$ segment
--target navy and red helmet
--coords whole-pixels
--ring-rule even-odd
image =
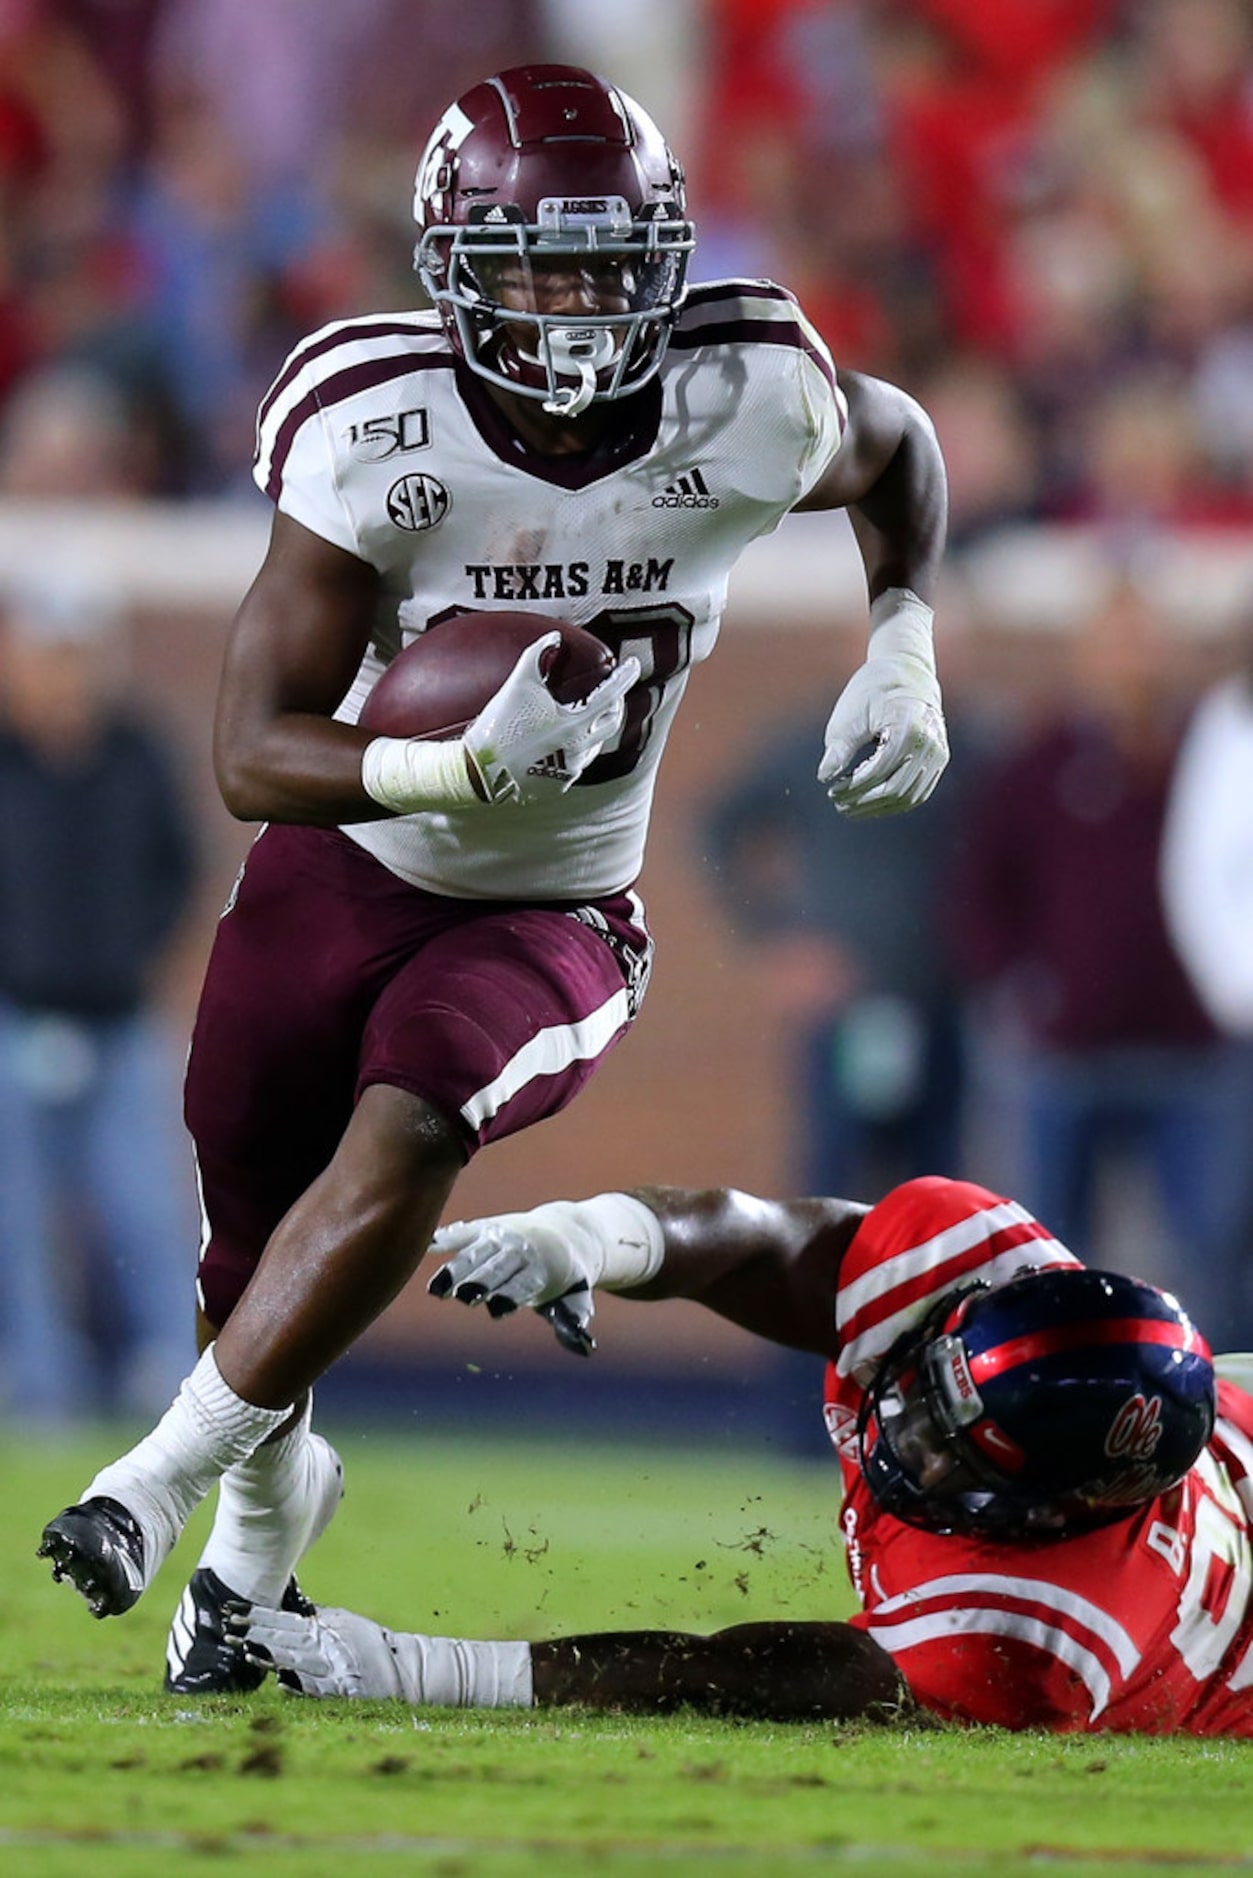
[[[995,1539],[1060,1537],[1122,1518],[1180,1481],[1196,1460],[1214,1427],[1215,1377],[1208,1345],[1174,1298],[1149,1284],[1115,1273],[1074,1267],[1025,1274],[1000,1287],[968,1286],[951,1293],[888,1353],[865,1396],[859,1427],[859,1458],[864,1479],[879,1505],[907,1522],[941,1533],[964,1533]]]
[[[576,415],[594,400],[627,396],[656,373],[685,291],[686,268],[695,235],[686,215],[684,175],[652,118],[618,88],[582,68],[552,64],[515,67],[473,86],[445,112],[418,163],[413,212],[421,232],[414,259],[424,290],[439,310],[453,348],[478,375],[521,395],[540,398],[556,414]],[[565,298],[555,298],[553,283],[564,283]]]

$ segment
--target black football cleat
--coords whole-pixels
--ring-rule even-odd
[[[167,1692],[188,1695],[210,1695],[248,1693],[260,1686],[266,1670],[248,1661],[227,1627],[228,1610],[248,1607],[210,1568],[197,1569],[183,1592],[167,1641],[164,1687]],[[308,1616],[314,1615],[316,1607],[303,1595],[294,1577],[289,1580],[281,1602],[281,1609]]]
[[[36,1556],[50,1558],[54,1581],[69,1580],[85,1600],[96,1618],[122,1614],[135,1605],[145,1588],[143,1533],[133,1515],[120,1503],[109,1497],[93,1497],[62,1512],[45,1526]]]

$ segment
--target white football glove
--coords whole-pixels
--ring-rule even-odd
[[[437,1231],[431,1249],[438,1255],[454,1254],[430,1279],[428,1289],[435,1297],[450,1297],[466,1305],[485,1303],[491,1317],[505,1316],[523,1305],[534,1308],[548,1320],[559,1342],[573,1354],[592,1355],[596,1345],[589,1328],[596,1309],[591,1285],[562,1240],[555,1233],[513,1230],[509,1219],[524,1220],[526,1216],[516,1215],[471,1222],[459,1222]]]
[[[621,1289],[644,1283],[661,1267],[664,1249],[661,1225],[651,1210],[629,1195],[610,1192],[582,1202],[550,1202],[528,1211],[450,1224],[436,1232],[430,1250],[448,1260],[431,1277],[427,1289],[435,1296],[471,1305],[486,1303],[490,1316],[502,1316],[526,1305],[545,1316],[562,1346],[577,1354],[589,1355],[596,1347],[588,1329],[594,1313],[594,1286]]]
[[[563,704],[551,694],[540,669],[545,652],[561,644],[559,632],[546,633],[520,655],[511,673],[463,733],[463,743],[490,802],[531,801],[555,788],[564,793],[622,728],[625,694],[640,677],[640,661],[628,655],[581,703]]]
[[[229,1636],[251,1664],[275,1672],[285,1689],[305,1696],[389,1700],[453,1707],[531,1707],[534,1699],[530,1645],[519,1642],[486,1642],[392,1631],[344,1608],[319,1608],[313,1616],[239,1604],[228,1615]]]
[[[277,1672],[284,1687],[307,1696],[423,1700],[421,1688],[415,1686],[408,1652],[402,1648],[413,1639],[393,1633],[365,1617],[341,1608],[322,1607],[312,1616],[255,1606],[230,1613],[227,1626],[249,1662]]]
[[[845,686],[827,722],[824,754],[817,773],[838,810],[852,818],[883,816],[912,808],[929,798],[950,757],[931,639],[932,610],[906,589],[893,589],[879,596],[870,609],[871,627],[867,659]]]

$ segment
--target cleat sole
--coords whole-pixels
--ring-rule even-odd
[[[114,1552],[115,1570],[108,1570],[109,1559],[101,1557],[101,1537],[92,1515],[79,1508],[69,1508],[45,1527],[36,1555],[50,1560],[54,1583],[69,1582],[82,1597],[94,1618],[120,1615],[132,1608],[142,1593],[143,1585],[133,1583]]]

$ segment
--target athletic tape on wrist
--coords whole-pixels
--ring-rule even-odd
[[[660,1221],[647,1205],[624,1192],[609,1192],[571,1206],[571,1214],[592,1287],[613,1291],[642,1285],[657,1273],[664,1259],[664,1236]]]
[[[870,607],[869,655],[877,657],[911,657],[921,660],[934,670],[933,609],[909,589],[891,588],[880,594]]]
[[[465,747],[461,739],[441,741],[380,737],[368,743],[362,755],[361,780],[366,793],[382,807],[401,813],[479,802],[466,765]]]
[[[382,1631],[393,1660],[399,1695],[416,1704],[451,1707],[530,1708],[534,1703],[531,1647],[528,1643],[481,1641]]]

